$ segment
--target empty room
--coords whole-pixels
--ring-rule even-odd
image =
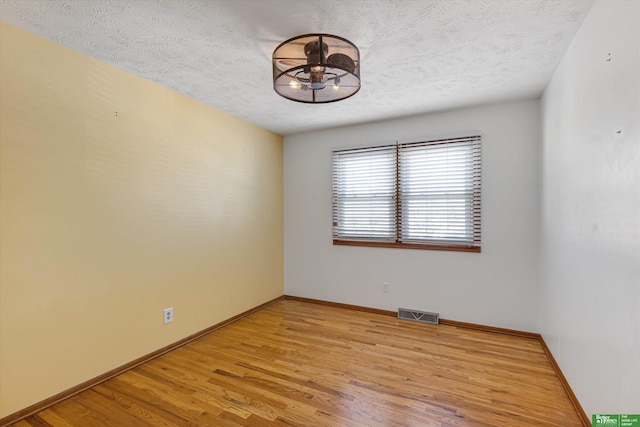
[[[640,427],[640,0],[0,0],[0,426],[213,426]]]

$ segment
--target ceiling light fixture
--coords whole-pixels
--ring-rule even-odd
[[[306,103],[326,103],[333,102],[347,98],[355,94],[360,88],[360,54],[358,48],[350,41],[341,37],[327,34],[306,34],[289,39],[282,43],[274,50],[272,59],[273,67],[273,78],[274,90],[280,95],[291,100]]]

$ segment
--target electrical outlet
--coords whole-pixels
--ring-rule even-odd
[[[383,282],[382,287],[382,292],[385,293],[389,293],[389,282]]]
[[[167,324],[173,322],[174,318],[173,307],[170,307],[163,310],[164,325],[165,324]]]

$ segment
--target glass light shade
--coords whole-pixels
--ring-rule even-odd
[[[274,90],[280,95],[288,99],[305,103],[326,103],[333,102],[347,98],[357,93],[360,88],[360,54],[358,48],[351,42],[341,37],[327,34],[308,34],[292,38],[282,43],[274,50],[272,60]]]

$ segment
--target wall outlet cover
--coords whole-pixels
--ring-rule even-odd
[[[163,310],[163,314],[164,324],[167,324],[173,322],[174,318],[173,311],[173,307],[170,307]]]

